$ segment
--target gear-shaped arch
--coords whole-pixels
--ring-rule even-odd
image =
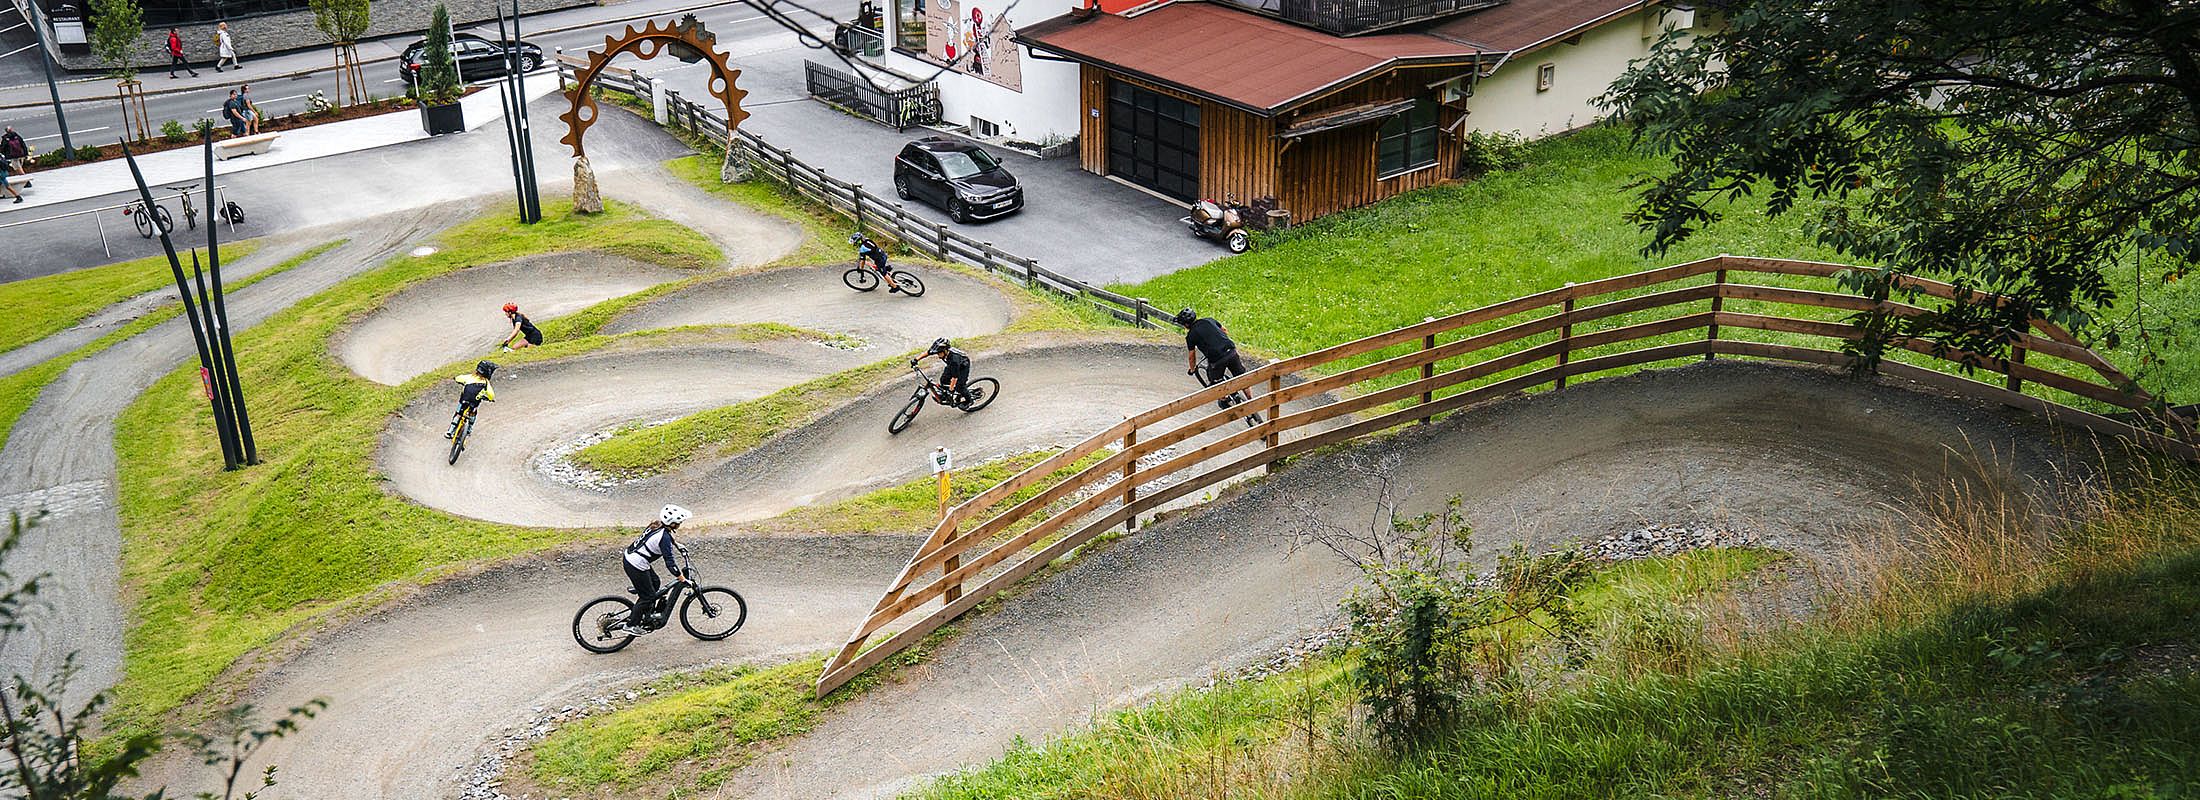
[[[709,93],[721,101],[726,110],[728,140],[749,115],[740,105],[747,93],[736,85],[742,71],[731,68],[725,55],[715,50],[715,37],[691,13],[662,28],[653,20],[640,27],[628,26],[622,35],[607,36],[602,49],[588,53],[589,65],[578,73],[575,87],[564,91],[571,107],[560,117],[567,124],[567,134],[559,141],[571,147],[576,158],[585,158],[583,141],[586,130],[596,122],[599,113],[595,98],[588,91],[599,73],[619,54],[630,52],[643,59],[651,59],[671,48],[687,48],[711,65],[713,72],[708,88]]]

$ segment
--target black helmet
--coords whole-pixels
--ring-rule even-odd
[[[851,233],[848,238],[849,244],[854,245],[861,244],[866,238],[860,233]]]
[[[1196,311],[1190,307],[1185,307],[1175,315],[1174,321],[1181,326],[1188,327],[1198,320]]]
[[[951,347],[951,341],[947,338],[943,337],[935,340],[927,351],[927,354],[937,354],[947,352]]]
[[[476,374],[485,379],[491,378],[498,367],[494,362],[484,360],[478,362],[475,370]]]

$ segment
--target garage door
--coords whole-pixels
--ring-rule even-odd
[[[1174,198],[1190,201],[1199,199],[1199,106],[1118,80],[1110,83],[1108,123],[1108,173]]]

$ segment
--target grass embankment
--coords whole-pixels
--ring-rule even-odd
[[[171,304],[152,311],[109,333],[72,351],[0,379],[0,448],[4,448],[15,424],[47,386],[74,364],[181,314],[181,305]],[[224,293],[236,291],[305,263],[348,241],[340,240],[323,244],[238,280],[225,281]]]
[[[444,374],[434,371],[399,387],[384,387],[353,375],[327,350],[331,335],[412,283],[464,268],[549,252],[588,249],[676,267],[700,268],[721,262],[718,249],[691,231],[614,204],[607,214],[589,217],[554,212],[538,225],[520,226],[505,212],[456,226],[440,236],[442,250],[426,257],[403,256],[306,300],[237,336],[240,372],[250,389],[261,465],[233,473],[218,471],[210,417],[198,393],[195,370],[180,369],[155,384],[117,421],[125,579],[135,602],[126,641],[127,663],[108,722],[119,729],[148,729],[194,720],[170,715],[248,653],[273,643],[286,629],[325,614],[357,607],[380,586],[425,579],[454,568],[607,532],[520,528],[459,519],[385,493],[373,462],[376,439],[388,417]],[[562,342],[526,358],[553,357],[584,345]]]
[[[525,775],[547,792],[566,793],[596,789],[617,789],[638,795],[677,796],[678,791],[710,788],[757,755],[756,744],[807,731],[827,702],[815,699],[810,687],[824,660],[815,657],[774,667],[730,666],[664,677],[649,684],[653,696],[626,709],[566,724],[531,749]],[[647,785],[652,791],[634,792]]]
[[[11,311],[0,318],[0,352],[6,352],[71,327],[109,305],[173,285],[173,279],[165,254],[119,263],[0,284],[0,307]],[[232,263],[255,252],[262,244],[258,238],[223,244],[224,263]],[[192,250],[178,253],[188,267]]]
[[[1326,658],[1273,678],[1183,693],[1042,747],[1021,747],[993,766],[941,781],[915,796],[927,798],[1208,797],[1283,798],[1637,797],[2180,797],[2200,780],[2200,572],[2200,492],[2186,475],[2095,498],[2079,523],[2058,528],[1999,506],[1950,504],[1923,524],[1870,543],[1853,559],[1854,579],[1824,615],[1796,627],[1768,630],[1713,613],[1624,612],[1593,641],[1586,665],[1551,679],[1477,694],[1444,733],[1403,755],[1373,749],[1351,721],[1350,657]]]

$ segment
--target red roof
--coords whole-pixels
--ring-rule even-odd
[[[1511,0],[1506,3],[1423,28],[1425,33],[1476,45],[1493,53],[1514,53],[1546,44],[1555,39],[1569,36],[1646,5],[1642,0]]]
[[[1271,114],[1298,101],[1313,98],[1332,86],[1403,63],[1471,63],[1476,55],[1476,47],[1417,33],[1338,37],[1209,2],[1174,2],[1135,17],[1102,14],[1081,22],[1065,15],[1022,29],[1018,38],[1030,45],[1209,97],[1256,113]]]

